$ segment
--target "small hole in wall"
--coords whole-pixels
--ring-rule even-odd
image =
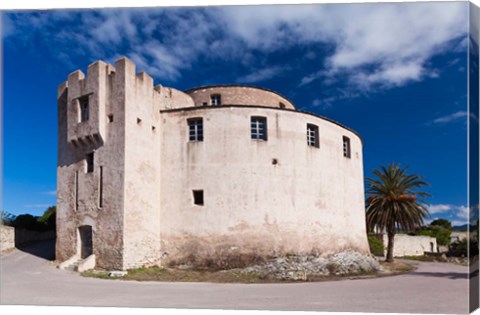
[[[137,124],[141,124],[142,120],[139,118],[137,118]]]
[[[278,160],[275,158],[273,158],[272,161],[272,165],[277,165],[278,164]]]
[[[113,114],[111,114],[107,116],[108,118],[108,122],[111,123],[115,120],[114,119]]]
[[[153,133],[154,132],[156,131],[156,127],[154,126],[151,127]]]

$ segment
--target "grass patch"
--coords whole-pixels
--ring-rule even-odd
[[[181,282],[200,282],[223,283],[280,283],[303,282],[333,281],[351,279],[358,279],[368,277],[374,277],[379,274],[374,271],[369,271],[361,270],[357,273],[352,274],[332,275],[316,275],[308,274],[305,280],[300,279],[296,280],[292,279],[278,279],[270,275],[262,276],[255,274],[248,274],[242,273],[237,270],[225,270],[221,271],[203,270],[185,270],[169,268],[150,267],[152,268],[140,268],[128,270],[128,274],[122,277],[110,277],[106,271],[87,271],[82,273],[82,276],[104,279],[117,279],[137,281]],[[338,266],[331,266],[336,270]]]
[[[392,273],[402,273],[410,271],[416,269],[413,265],[403,262],[398,261],[390,262],[381,261],[380,263],[384,269],[388,270]]]
[[[404,256],[400,258],[402,259],[411,260],[427,262],[435,262],[440,261],[439,258],[441,257],[427,256],[423,255],[421,256]]]
[[[87,271],[82,273],[82,276],[104,279],[117,279],[139,281],[181,282],[203,282],[226,283],[248,283],[271,282],[256,275],[239,273],[240,272],[226,271],[205,271],[183,270],[166,268],[153,267],[149,268],[140,268],[128,270],[128,274],[122,277],[110,277],[106,271]]]

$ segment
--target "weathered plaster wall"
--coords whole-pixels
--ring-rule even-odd
[[[130,268],[145,265],[158,264],[160,260],[160,213],[161,209],[160,192],[161,161],[160,156],[160,106],[165,100],[164,95],[153,89],[153,79],[145,73],[135,74],[135,64],[127,62],[126,95],[127,102],[125,128],[126,132],[125,145],[126,149],[125,156],[125,193],[124,242],[124,268]]]
[[[195,103],[188,95],[174,89],[158,86],[154,88],[152,78],[144,73],[136,74],[134,63],[124,58],[117,61],[114,67],[99,61],[89,66],[87,76],[78,71],[70,75],[68,81],[59,87],[59,141],[57,209],[57,260],[64,261],[79,252],[79,226],[91,225],[93,229],[93,251],[98,268],[125,269],[145,265],[195,259],[200,260],[234,257],[241,254],[264,256],[292,253],[316,253],[327,255],[343,250],[369,251],[365,228],[363,184],[362,143],[356,134],[341,126],[321,118],[291,110],[294,106],[276,93],[248,88],[197,90]],[[250,140],[250,116],[265,116],[268,120],[268,142]],[[204,142],[189,142],[187,118],[202,117],[204,121]],[[210,97],[210,93],[221,93],[223,103],[249,106],[193,107],[201,97]],[[78,97],[89,95],[91,121],[78,123]],[[320,148],[306,146],[306,123],[318,125],[320,133]],[[204,189],[205,206],[193,205],[192,189]],[[343,157],[343,135],[351,138],[352,158]],[[94,172],[86,173],[85,154],[94,152]],[[100,207],[100,166],[103,171],[103,199]],[[280,101],[288,107],[285,111],[266,106],[278,107]],[[75,188],[78,175],[78,195]]]
[[[7,226],[0,224],[0,252],[8,251],[9,250],[15,248],[15,230],[13,227]]]
[[[405,234],[396,234],[394,240],[394,257],[411,256],[419,256],[424,255],[424,252],[437,252],[437,243],[435,238],[427,236],[413,236]],[[385,248],[385,256],[388,242],[388,237],[385,233],[383,236],[383,241]]]
[[[116,62],[116,69],[102,62],[96,62],[88,67],[87,78],[79,70],[70,75],[68,81],[59,87],[59,149],[57,175],[57,235],[56,252],[58,261],[63,261],[78,253],[80,243],[77,229],[83,225],[91,225],[93,230],[93,251],[97,258],[97,267],[122,268],[123,262],[123,192],[124,181],[125,103],[124,97],[125,77],[124,65],[126,61],[122,59]],[[79,123],[71,119],[75,115],[77,98],[90,93],[90,116],[93,121]],[[94,152],[94,172],[86,173],[85,155]],[[70,128],[78,128],[76,124],[91,125],[90,131],[75,133],[68,138]],[[100,166],[103,170],[103,190],[102,207],[100,207]],[[113,122],[109,122],[108,115],[113,115]],[[104,127],[96,128],[97,120],[99,125]],[[93,135],[100,130],[97,138]]]
[[[258,108],[233,107],[210,107],[185,111],[164,112],[162,122],[162,183],[161,240],[166,262],[170,260],[185,260],[190,253],[202,259],[247,253],[255,253],[261,256],[295,253],[307,253],[314,252],[326,255],[348,249],[369,252],[365,228],[363,183],[362,144],[358,136],[345,128],[317,117],[297,112],[257,107]],[[268,141],[250,140],[250,116],[267,116]],[[203,117],[204,142],[189,142],[187,118]],[[320,148],[306,146],[306,126],[308,122],[319,126]],[[205,206],[194,205],[192,190],[204,190]],[[351,139],[352,157],[346,159],[343,155],[343,135]]]
[[[295,106],[290,101],[276,93],[261,89],[243,86],[235,86],[229,87],[215,86],[189,90],[185,92],[192,97],[196,106],[204,106],[205,104],[210,106],[211,102],[210,97],[215,94],[221,94],[221,101],[222,105],[252,105],[272,107],[280,108],[280,102],[284,104],[286,109],[295,109]]]

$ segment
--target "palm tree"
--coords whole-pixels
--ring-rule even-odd
[[[393,262],[393,256],[394,238],[397,228],[404,230],[411,231],[418,227],[423,225],[423,220],[430,216],[426,207],[426,203],[423,198],[431,196],[427,193],[418,190],[425,186],[430,186],[427,182],[421,180],[422,177],[418,175],[410,175],[406,173],[408,167],[402,168],[398,165],[391,163],[386,167],[382,166],[380,170],[374,170],[373,173],[377,178],[367,178],[366,183],[366,191],[369,196],[366,200],[366,214],[367,226],[371,231],[374,226],[386,231],[388,236],[388,244],[386,262]]]

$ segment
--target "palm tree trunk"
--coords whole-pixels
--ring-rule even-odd
[[[392,262],[394,261],[393,257],[394,243],[395,232],[393,231],[388,231],[387,233],[388,237],[388,241],[387,252],[386,262]]]

